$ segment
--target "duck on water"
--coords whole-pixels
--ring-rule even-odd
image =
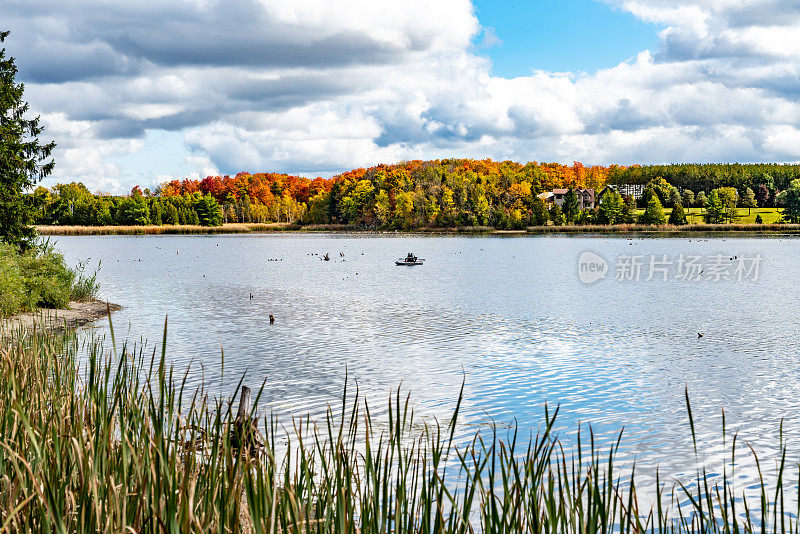
[[[408,266],[423,265],[424,259],[418,258],[412,253],[410,251],[405,258],[399,259],[395,261],[396,265],[401,266]]]

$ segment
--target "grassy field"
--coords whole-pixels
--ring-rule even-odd
[[[762,224],[776,224],[781,222],[782,218],[782,214],[780,208],[738,208],[739,216],[734,224],[755,224],[756,217],[760,214],[762,218]],[[688,224],[704,224],[703,214],[705,213],[704,208],[691,208],[685,209]],[[668,219],[672,211],[672,208],[663,208]],[[636,209],[636,216],[643,214],[645,209]]]
[[[653,505],[640,498],[635,474],[615,462],[620,440],[607,451],[595,445],[593,436],[583,436],[583,454],[566,453],[552,432],[559,410],[545,411],[540,430],[533,438],[518,438],[516,433],[486,433],[457,448],[454,441],[461,401],[457,391],[452,419],[440,423],[418,421],[401,390],[389,395],[389,421],[375,421],[364,401],[344,388],[344,394],[320,421],[296,420],[293,428],[280,428],[271,416],[251,420],[262,391],[256,392],[252,410],[235,415],[234,403],[191,388],[166,362],[166,323],[160,357],[122,349],[116,356],[104,352],[98,342],[82,340],[72,332],[0,331],[0,532],[107,532],[402,533],[471,532],[576,533],[798,533],[797,472],[788,468],[785,445],[780,442],[777,475],[748,486],[755,499],[743,494],[729,462],[705,467],[677,482],[658,480],[648,489]],[[738,442],[727,435],[725,458],[733,458]],[[88,354],[88,364],[78,369],[78,353]],[[687,415],[694,440],[694,424],[687,394]]]

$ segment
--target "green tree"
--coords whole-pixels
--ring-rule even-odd
[[[348,223],[354,224],[362,221],[364,212],[371,203],[374,192],[374,188],[372,184],[369,180],[360,180],[352,190],[342,200],[341,211]]]
[[[83,183],[72,182],[68,184],[58,184],[53,186],[52,190],[55,196],[55,201],[53,205],[49,207],[53,220],[58,222],[58,224],[69,224],[92,225],[97,223],[91,220],[90,212],[92,211],[91,205],[94,201],[94,198]]]
[[[754,192],[751,188],[747,188],[745,192],[744,197],[742,200],[742,206],[748,208],[748,215],[750,215],[751,208],[757,207],[757,203]]]
[[[717,190],[721,202],[722,202],[724,214],[724,218],[730,223],[738,217],[738,212],[737,207],[739,200],[739,195],[737,190],[732,187],[722,187]]]
[[[24,84],[14,82],[18,71],[13,58],[6,58],[4,46],[0,51],[0,241],[8,243],[22,250],[28,248],[35,234],[34,229],[29,225],[34,221],[35,211],[31,205],[25,201],[24,193],[35,185],[41,179],[51,174],[55,163],[52,159],[48,161],[55,146],[54,142],[40,144],[38,137],[43,131],[39,117],[29,119],[25,117],[29,109],[29,104],[23,100]],[[0,30],[0,43],[4,42],[9,32]]]
[[[161,202],[157,199],[153,199],[150,209],[150,215],[151,223],[160,227],[163,223],[162,216],[162,211]]]
[[[765,184],[761,183],[763,184],[759,184],[757,190],[758,192],[756,196],[759,207],[766,207],[771,196],[770,188]]]
[[[578,197],[571,187],[564,196],[564,201],[562,210],[565,218],[568,223],[573,223],[578,215],[579,211],[580,211]]]
[[[665,203],[669,202],[670,196],[674,187],[662,177],[660,176],[652,180],[647,184],[646,188],[651,189],[657,194],[661,203]],[[649,197],[648,199],[647,198],[649,204]]]
[[[598,216],[600,224],[605,224],[612,225],[618,223],[620,217],[623,203],[621,195],[616,191],[608,190],[603,196],[598,212]]]
[[[166,225],[175,225],[179,224],[179,219],[178,210],[176,206],[172,203],[168,202],[162,216],[162,223]]]
[[[695,201],[695,196],[693,191],[689,189],[685,189],[682,196],[682,204],[687,208],[691,208]]]
[[[34,191],[33,194],[28,197],[32,208],[36,211],[35,220],[37,223],[50,222],[48,206],[53,200],[53,196],[47,188],[41,186],[37,186]]]
[[[669,218],[669,224],[678,226],[686,224],[686,216],[682,205],[680,202],[676,202],[673,208]]]
[[[787,189],[780,194],[780,199],[784,205],[783,218],[788,222],[795,223],[800,222],[800,179],[796,179],[791,182],[788,189]]]
[[[130,196],[124,198],[120,204],[117,213],[117,223],[125,225],[145,225],[150,224],[150,211],[147,200],[142,194],[141,190],[137,186],[132,189]]]
[[[648,184],[645,188],[640,199],[640,206],[645,207],[645,209],[652,198],[657,195],[653,187]]]
[[[665,225],[666,219],[662,205],[657,195],[652,195],[648,202],[644,213],[639,218],[639,224],[656,225]]]
[[[101,197],[95,197],[91,195],[80,199],[71,206],[73,213],[72,218],[73,224],[94,226],[111,224],[112,220],[107,201]]]
[[[560,206],[555,204],[550,208],[549,213],[550,219],[555,226],[563,226],[565,222],[565,218],[563,214],[562,210]]]
[[[494,209],[492,221],[492,226],[497,229],[507,229],[509,226],[509,218],[507,213],[503,208],[498,207]],[[563,225],[563,213],[561,216]]]
[[[636,203],[635,199],[631,196],[626,196],[624,199],[619,218],[619,222],[625,224],[630,224],[636,222],[635,208],[636,210]]]
[[[549,216],[546,204],[542,199],[538,198],[533,202],[532,211],[531,224],[535,226],[547,226]]]
[[[194,209],[190,208],[185,208],[185,224],[190,225],[196,225],[194,226],[200,225],[199,215]]]
[[[198,223],[202,226],[222,226],[222,214],[220,206],[217,200],[212,195],[204,195],[196,199],[193,208],[196,213]]]
[[[597,210],[595,209],[585,209],[581,210],[576,221],[577,224],[582,225],[587,225],[594,224],[598,221],[596,216]]]
[[[315,224],[322,224],[328,222],[328,208],[329,202],[328,195],[325,191],[320,191],[309,199],[307,207],[308,210],[307,215],[308,222]],[[249,197],[246,197],[248,201],[247,208],[247,219],[248,221],[252,220],[252,209],[249,202]]]
[[[705,208],[707,204],[707,197],[704,191],[699,191],[701,192],[698,192],[695,198],[695,204],[701,208]]]
[[[681,203],[682,198],[678,189],[674,187],[672,187],[670,191],[669,200],[670,205],[674,207],[677,204]]]
[[[720,198],[718,190],[715,189],[711,191],[706,202],[706,208],[705,219],[707,223],[717,224],[724,222],[725,214],[725,208]]]
[[[774,177],[770,174],[765,172],[760,175],[760,177],[754,181],[756,182],[765,185],[768,191],[775,190],[775,182]]]

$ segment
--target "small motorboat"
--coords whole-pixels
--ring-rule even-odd
[[[423,265],[423,259],[417,257],[412,253],[408,253],[407,257],[396,260],[396,265],[401,266],[408,266]]]

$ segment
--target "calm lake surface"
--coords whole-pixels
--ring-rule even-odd
[[[288,417],[293,414],[318,416],[341,399],[346,370],[378,416],[385,416],[389,392],[401,385],[419,415],[447,421],[464,379],[465,395],[460,437],[465,440],[495,421],[504,433],[515,422],[523,436],[536,432],[542,423],[545,404],[561,406],[557,431],[568,446],[580,425],[591,424],[600,442],[610,443],[624,426],[623,455],[645,478],[654,476],[656,466],[671,476],[694,472],[695,465],[683,390],[689,388],[703,462],[722,462],[721,408],[725,409],[728,431],[751,443],[766,462],[778,447],[780,421],[795,458],[800,434],[800,276],[800,239],[793,238],[461,237],[291,234],[287,235],[59,237],[56,244],[70,263],[102,260],[100,297],[125,306],[113,316],[117,342],[147,343],[148,350],[159,349],[165,316],[169,316],[168,357],[180,372],[191,364],[190,383],[206,382],[212,390],[229,395],[243,373],[254,390],[267,378],[267,386],[259,408]],[[588,250],[608,261],[606,278],[589,285],[579,280],[579,257]],[[698,256],[705,269],[699,281],[678,279],[680,257]],[[642,262],[640,280],[615,280],[631,255]],[[423,267],[397,267],[394,260],[410,251],[427,260]],[[737,280],[736,264],[759,255],[758,269]],[[712,280],[720,269],[709,264],[730,257],[729,280]],[[104,336],[108,323],[100,320],[94,334]],[[651,257],[656,257],[656,274],[648,281]],[[738,475],[747,481],[754,472],[745,470]],[[226,358],[221,376],[221,348]]]

